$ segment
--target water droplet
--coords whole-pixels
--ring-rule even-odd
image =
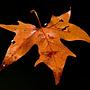
[[[46,24],[48,23],[44,23],[44,26],[48,25]]]

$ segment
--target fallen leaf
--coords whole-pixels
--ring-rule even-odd
[[[42,62],[46,64],[53,72],[53,74],[55,78],[55,83],[58,84],[60,80],[65,63],[68,56],[71,56],[76,57],[76,55],[72,52],[62,43],[60,39],[63,39],[67,41],[82,40],[87,42],[90,43],[90,38],[88,34],[83,30],[79,27],[73,24],[69,23],[70,15],[70,11],[58,16],[56,16],[52,15],[50,23],[45,27],[36,28],[34,25],[30,24],[26,24],[20,21],[17,22],[20,24],[16,25],[8,25],[0,24],[0,27],[15,33],[16,34],[14,38],[11,42],[11,44],[8,49],[4,59],[0,68],[2,69],[16,61],[27,53],[35,43],[38,47],[38,51],[40,55],[39,59],[36,62],[34,66],[36,67],[38,64]],[[40,25],[40,22],[39,23]]]

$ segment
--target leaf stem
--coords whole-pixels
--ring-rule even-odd
[[[42,27],[40,20],[36,11],[35,10],[31,10],[30,12],[35,14],[36,17],[40,27],[41,29]]]

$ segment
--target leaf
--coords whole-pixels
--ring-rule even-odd
[[[90,43],[90,38],[88,34],[83,30],[79,27],[73,24],[69,23],[70,15],[70,11],[65,13],[60,16],[56,16],[52,15],[50,23],[45,27],[37,28],[34,25],[30,24],[26,24],[20,21],[17,22],[20,24],[16,25],[8,25],[0,24],[0,27],[16,33],[15,37],[14,38],[11,42],[11,44],[8,49],[4,59],[2,63],[1,68],[2,69],[7,66],[15,62],[29,51],[34,44],[37,44],[39,49],[38,49],[40,56],[38,60],[36,62],[34,66],[36,67],[38,64],[43,62],[44,63],[53,71],[53,74],[55,78],[55,83],[58,84],[60,80],[65,63],[68,56],[71,56],[76,57],[76,55],[67,48],[60,40],[61,39],[63,39],[67,41],[82,40],[87,42]]]

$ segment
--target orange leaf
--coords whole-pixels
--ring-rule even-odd
[[[90,38],[84,30],[83,30],[79,27],[73,24],[69,23],[70,15],[70,11],[65,13],[60,16],[52,16],[51,19],[50,23],[45,27],[37,28],[34,25],[30,24],[26,24],[20,21],[18,21],[19,25],[8,25],[0,24],[0,27],[16,33],[16,34],[9,48],[8,49],[4,59],[1,66],[1,69],[11,64],[16,61],[28,52],[34,44],[37,44],[39,49],[38,51],[39,51],[40,56],[38,60],[36,61],[35,66],[35,67],[40,63],[42,62],[46,64],[53,72],[53,74],[55,78],[55,83],[58,84],[65,64],[65,62],[68,56],[71,56],[76,57],[76,55],[72,52],[65,46],[64,45],[60,40],[61,39],[63,39],[69,41],[78,40],[82,40],[90,43]]]

